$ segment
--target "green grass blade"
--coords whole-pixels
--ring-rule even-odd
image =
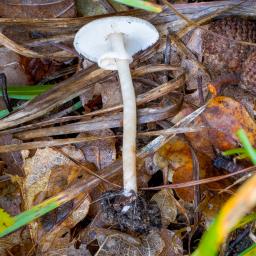
[[[241,225],[241,219],[248,211],[254,207],[256,203],[256,199],[254,195],[256,194],[256,174],[242,185],[239,189],[224,205],[221,209],[217,217],[204,234],[196,251],[191,256],[216,256],[218,252],[220,246],[224,241],[229,233],[233,231],[235,227]],[[237,134],[246,152],[250,157],[254,165],[256,165],[256,153],[249,141],[249,140],[246,134],[243,130],[239,130]],[[254,215],[245,220],[246,221],[254,220],[252,219],[256,217]],[[254,248],[250,249],[255,253]],[[246,254],[249,255],[256,255],[256,254]]]
[[[147,11],[155,12],[158,13],[162,12],[162,7],[160,5],[154,4],[150,2],[139,0],[113,0],[119,3],[127,5],[133,7],[146,10]]]
[[[241,256],[255,256],[256,254],[256,243],[254,243],[254,244],[238,255]]]
[[[13,216],[14,222],[14,223],[6,228],[1,232],[0,233],[0,238],[14,231],[27,224],[31,222],[37,218],[44,215],[45,214],[60,206],[63,202],[60,203],[58,197],[53,197],[31,208],[31,209],[24,212],[14,217]]]
[[[35,85],[33,86],[8,86],[7,90],[9,98],[25,100],[29,100],[47,91],[53,87],[55,85]],[[0,91],[0,96],[2,96],[2,91]]]
[[[253,164],[256,165],[256,153],[249,140],[244,130],[243,129],[239,129],[241,130],[238,130],[237,135],[239,138],[241,142],[242,143],[245,150],[249,156]]]
[[[233,149],[227,150],[221,153],[225,156],[229,156],[237,154],[241,154],[245,153],[245,149],[243,148],[237,148]]]

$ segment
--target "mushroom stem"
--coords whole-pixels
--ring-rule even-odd
[[[128,192],[132,190],[137,193],[136,161],[136,125],[137,121],[136,114],[136,98],[129,66],[129,62],[131,58],[127,52],[126,52],[123,40],[123,35],[120,33],[114,33],[109,36],[111,43],[113,52],[120,53],[120,58],[116,58],[115,60],[118,72],[121,87],[123,103],[123,181],[124,191]]]

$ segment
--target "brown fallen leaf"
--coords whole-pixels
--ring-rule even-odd
[[[188,144],[183,138],[175,137],[158,150],[158,154],[162,157],[164,161],[167,160],[169,164],[169,168],[173,171],[172,181],[174,184],[181,183],[193,180],[193,165],[192,154],[190,148]],[[213,176],[216,174],[216,171],[213,169],[211,159],[205,155],[201,153],[197,153],[197,157],[199,162],[200,174],[200,179]],[[180,188],[175,190],[180,198],[186,201],[192,201],[194,198],[194,192],[193,188]],[[222,183],[218,182],[213,183],[209,183],[208,185],[204,185],[200,186],[202,191],[206,190],[209,188],[213,188],[215,189],[223,187]]]
[[[164,250],[161,252],[160,256],[178,256],[183,255],[183,245],[182,241],[174,232],[167,229],[162,229],[160,234],[162,239],[164,240],[165,244]]]
[[[29,209],[35,204],[42,202],[43,200],[55,195],[63,190],[67,189],[71,185],[81,180],[89,178],[89,176],[84,169],[78,166],[65,156],[58,151],[48,148],[37,150],[33,156],[25,160],[24,170],[27,176],[20,180],[20,183],[25,209]],[[44,216],[38,220],[29,224],[31,236],[34,242],[38,244],[37,250],[44,252],[46,254],[50,250],[54,250],[61,247],[63,250],[70,238],[70,229],[72,228],[87,215],[90,203],[90,199],[87,193],[80,193],[71,201]],[[65,154],[69,155],[76,160],[80,162],[84,162],[84,157],[82,151],[72,146],[68,146],[61,149]],[[66,243],[62,243],[65,239]]]
[[[256,125],[254,121],[246,110],[244,106],[235,100],[228,97],[220,96],[212,99],[208,104],[206,109],[204,113],[204,117],[206,118],[208,124],[211,129],[209,129],[209,138],[214,146],[218,149],[222,151],[233,148],[238,146],[238,140],[235,134],[238,129],[244,129],[252,145],[256,146]]]
[[[21,84],[25,84],[23,85],[29,84],[29,78],[24,71],[20,62],[20,58],[19,55],[5,48],[0,48],[0,68],[1,72],[5,73],[5,74],[7,78],[7,84],[14,85]]]
[[[115,137],[107,140],[98,140],[90,142],[86,142],[77,144],[77,147],[82,150],[83,153],[85,158],[88,162],[94,163],[97,168],[101,169],[108,166],[109,165],[115,160],[116,160],[116,149],[115,145],[116,141]],[[77,137],[96,136],[102,137],[105,136],[114,136],[114,133],[109,129],[103,129],[105,130],[100,130],[92,131],[84,133],[82,133]]]
[[[23,154],[26,152],[24,150],[23,153],[20,151],[15,151],[13,152],[5,153],[1,153],[0,156],[2,160],[3,160],[7,167],[6,173],[13,175],[23,176],[25,175],[24,168],[24,158]],[[4,135],[0,137],[0,145],[8,145],[14,143],[19,144],[23,142],[19,140],[12,137],[14,136],[11,135]]]
[[[215,155],[213,151],[214,148],[220,151],[231,149],[239,146],[239,142],[235,134],[237,130],[241,128],[245,130],[249,138],[250,142],[254,145],[256,145],[256,141],[255,137],[256,131],[256,125],[254,121],[249,114],[244,106],[244,101],[239,102],[232,98],[223,96],[219,96],[210,100],[207,105],[205,110],[202,115],[196,118],[191,124],[195,126],[204,126],[208,127],[199,132],[187,133],[185,134],[188,139],[193,146],[197,151],[207,155],[211,158],[214,158]],[[192,112],[192,108],[185,108],[174,117],[173,120],[175,123],[182,118]],[[242,99],[239,96],[238,99]]]
[[[161,212],[162,223],[163,227],[167,227],[170,223],[175,221],[176,219],[177,213],[177,209],[175,200],[176,200],[173,195],[173,193],[171,189],[167,190],[168,189],[163,189],[156,193],[151,199],[151,201],[155,201],[157,204]]]
[[[33,249],[34,246],[31,240],[29,231],[28,226],[24,228],[20,229],[0,239],[0,255],[3,256],[15,255],[19,256],[24,255],[29,255],[34,248]]]
[[[136,238],[132,236],[115,230],[95,228],[90,230],[90,229],[86,230],[80,234],[81,242],[87,244],[92,241],[96,240],[99,246],[99,248],[96,254],[101,256],[110,255],[114,256],[125,255],[143,256],[150,255],[155,256],[160,255],[164,248],[165,244],[158,232],[154,231],[147,235],[143,235]]]
[[[230,194],[228,193],[220,193],[222,194],[216,193],[206,193],[198,208],[200,209],[198,209],[202,214],[202,220],[204,221],[204,225],[207,227],[208,227],[216,216],[218,212],[219,212],[221,208],[228,199],[230,196]]]
[[[65,255],[69,249],[68,245],[72,239],[71,229],[78,223],[85,218],[88,212],[90,204],[90,197],[88,197],[88,194],[82,193],[74,199],[74,200],[63,205],[62,209],[59,209],[58,212],[54,211],[49,214],[44,216],[39,224],[38,229],[38,240],[37,240],[39,244],[38,249],[43,255],[53,255],[57,251],[62,251]],[[49,224],[55,224],[48,226],[47,230],[45,228],[47,220]],[[58,219],[63,221],[61,223],[57,223]],[[63,208],[66,206],[66,209]]]

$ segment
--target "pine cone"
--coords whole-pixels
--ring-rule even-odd
[[[203,40],[203,45],[204,63],[209,69],[211,73],[218,75],[226,72],[227,73],[234,72],[240,74],[242,71],[243,63],[247,58],[252,50],[255,50],[255,47],[240,44],[235,42],[234,40],[239,40],[249,42],[256,42],[256,22],[247,20],[237,17],[227,17],[220,20],[213,21],[209,25],[208,30],[219,35],[218,36],[209,32],[204,31],[202,38]]]

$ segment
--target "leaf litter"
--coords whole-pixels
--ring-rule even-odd
[[[96,6],[94,13],[88,4],[83,10],[81,1],[65,0],[51,3],[13,4],[5,3],[0,11],[1,73],[6,73],[8,86],[16,85],[21,86],[38,84],[47,85],[52,82],[53,88],[27,102],[23,99],[10,101],[18,108],[0,121],[0,156],[1,160],[0,199],[0,230],[12,224],[14,216],[58,194],[69,195],[69,200],[57,208],[20,229],[0,239],[0,255],[187,255],[195,249],[202,234],[224,203],[237,189],[237,182],[242,182],[246,171],[253,171],[248,160],[219,157],[222,151],[241,146],[235,132],[241,128],[245,130],[251,144],[255,146],[254,94],[255,24],[255,3],[232,1],[199,3],[195,4],[184,1],[162,1],[165,10],[159,14],[140,11],[108,1],[98,1],[92,4]],[[124,14],[140,17],[150,21],[156,26],[162,39],[149,50],[135,56],[131,67],[137,98],[138,111],[137,166],[139,179],[140,199],[131,209],[138,209],[133,212],[122,212],[124,202],[117,189],[121,187],[122,127],[122,101],[118,79],[114,72],[97,69],[95,65],[79,58],[72,46],[74,35],[83,24],[95,19],[98,12],[114,15],[125,10]],[[234,245],[230,247],[227,239],[224,255],[230,255]],[[143,221],[134,228],[130,219]],[[238,233],[232,233],[233,242],[240,239]],[[71,108],[79,102],[79,108]],[[151,207],[145,205],[147,201],[151,202]],[[239,16],[247,16],[246,21]]]

